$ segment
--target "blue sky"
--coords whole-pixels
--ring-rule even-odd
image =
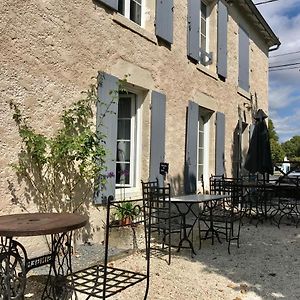
[[[300,64],[293,66],[298,68],[281,71],[273,71],[269,73],[269,115],[273,122],[281,143],[296,135],[300,135]],[[270,66],[294,63],[300,62],[300,0],[281,0],[257,6],[260,11],[274,32],[279,38],[281,42],[280,48],[276,51],[270,52],[269,62]],[[299,51],[299,53],[284,55],[282,54]],[[253,3],[263,2],[263,0],[254,0]]]

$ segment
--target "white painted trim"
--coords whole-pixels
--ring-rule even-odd
[[[200,43],[199,47],[201,48],[201,3],[203,2],[206,7],[206,33],[205,31],[206,41],[205,50],[208,54],[210,50],[210,26],[212,9],[212,5],[206,1],[200,0],[200,8],[199,15],[200,13],[199,24],[199,45]],[[208,68],[210,66],[208,65],[204,67]],[[201,62],[200,63],[201,65]]]
[[[141,196],[140,180],[141,176],[141,170],[142,136],[142,113],[144,98],[142,89],[139,89],[130,85],[124,87],[127,91],[136,95],[135,118],[134,116],[135,122],[135,133],[134,133],[136,141],[133,146],[134,146],[134,154],[135,152],[134,159],[135,163],[134,166],[135,170],[133,178],[129,179],[133,186],[125,188],[125,197],[127,200],[140,198]],[[124,196],[124,189],[118,188],[115,193],[116,200],[123,200]],[[132,171],[131,174],[133,176]]]
[[[129,19],[130,19],[130,1],[132,0],[124,0],[124,16]]]
[[[203,174],[204,184],[204,188],[207,187],[208,183],[209,173],[209,166],[210,168],[209,161],[210,145],[209,140],[210,142],[210,129],[211,115],[208,120],[204,124],[204,146],[205,144],[204,151],[204,157]]]
[[[145,10],[145,0],[141,0],[141,24],[139,24],[135,22],[131,20],[130,19],[130,5],[132,0],[124,0],[124,16],[132,22],[134,22],[136,24],[137,24],[143,28],[145,27],[145,18],[144,14]]]

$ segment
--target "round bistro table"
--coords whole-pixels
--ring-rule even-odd
[[[26,285],[26,275],[29,270],[45,265],[50,265],[49,272],[45,288],[41,299],[63,299],[67,298],[68,290],[66,287],[66,277],[72,273],[71,259],[72,247],[72,231],[87,225],[88,217],[76,214],[66,213],[27,213],[25,214],[16,214],[0,216],[0,294],[4,300],[14,300],[23,299]],[[42,235],[51,235],[50,252],[47,254],[29,259],[25,248],[21,243],[14,239],[16,237],[26,237],[39,236]]]

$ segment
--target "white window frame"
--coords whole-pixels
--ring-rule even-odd
[[[204,66],[208,67],[210,63],[209,63],[212,58],[210,57],[206,57],[205,63],[202,59],[202,49],[207,53],[209,54],[210,44],[210,19],[212,7],[211,6],[208,2],[200,0],[200,9],[199,13],[200,15],[199,21],[200,19],[199,30],[199,40],[200,58],[199,63]],[[206,26],[206,30],[205,34],[206,38],[206,42],[205,49],[202,48],[201,39],[201,29],[202,13],[201,15],[202,2],[206,7],[206,20],[205,18]]]
[[[134,166],[135,159],[135,155],[136,151],[135,150],[136,130],[137,125],[136,120],[136,96],[133,94],[119,94],[119,102],[120,102],[122,98],[130,98],[131,100],[131,112],[130,125],[131,130],[130,133],[130,161],[129,166],[130,164],[129,184],[117,184],[116,182],[116,186],[117,188],[124,187],[129,187],[133,186],[134,181],[135,165]],[[117,143],[122,140],[121,140],[117,139]],[[127,140],[123,140],[124,141],[129,141]],[[134,172],[131,171],[133,170]]]
[[[202,185],[201,179],[199,175],[199,170],[198,165],[199,167],[199,118],[202,116],[204,120],[204,125],[203,132],[204,130],[203,143],[203,176],[204,186],[203,188],[205,188],[205,184],[209,175],[209,161],[210,145],[209,140],[210,142],[210,123],[211,117],[213,112],[211,112],[207,111],[204,115],[200,115],[200,113],[199,112],[198,123],[198,130],[197,151],[197,189],[202,189]],[[199,106],[199,110],[204,109],[204,107]]]
[[[145,0],[141,0],[141,5],[140,3],[141,9],[141,24],[138,23],[130,19],[130,8],[131,2],[138,2],[135,0],[124,0],[124,14],[123,14],[126,18],[130,20],[136,24],[142,27],[144,27],[144,12]],[[137,3],[138,5],[140,4],[138,3]],[[121,1],[123,0],[118,0]]]
[[[134,122],[134,129],[131,125],[131,134],[134,136],[135,142],[131,143],[131,158],[133,157],[133,161],[131,160],[130,165],[130,169],[135,171],[130,173],[130,184],[116,184],[115,196],[117,200],[123,200],[124,198],[128,200],[136,197],[140,195],[140,191],[139,180],[141,176],[141,157],[142,125],[142,107],[143,99],[141,90],[135,88],[130,86],[125,88],[128,93],[134,94],[135,102],[134,111],[135,109],[135,115],[132,117],[131,122]],[[126,93],[124,97],[128,96]]]

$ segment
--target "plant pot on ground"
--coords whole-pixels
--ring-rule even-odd
[[[133,202],[131,201],[122,201],[116,208],[115,217],[118,223],[123,226],[133,224],[134,221],[136,217],[140,214],[141,211],[140,207]]]

